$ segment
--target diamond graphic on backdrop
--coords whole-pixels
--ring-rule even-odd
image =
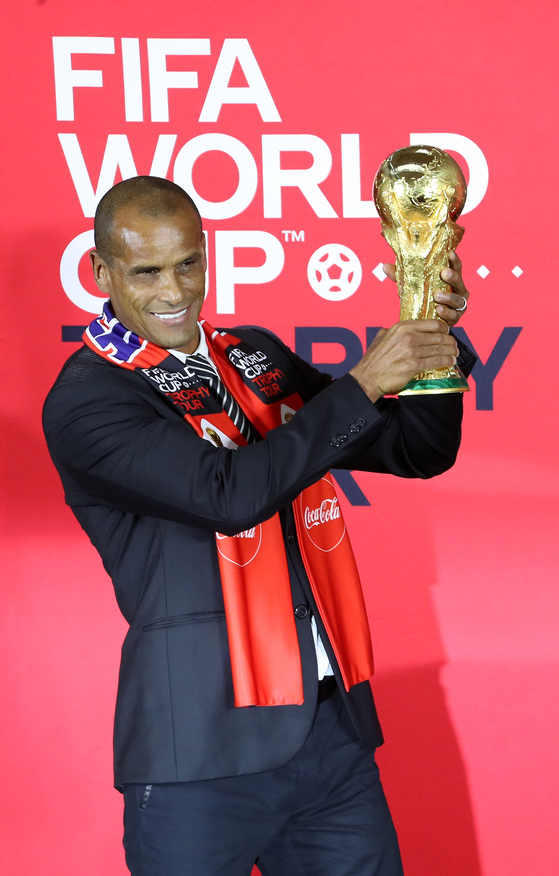
[[[337,301],[343,300],[353,295],[359,286],[362,278],[362,267],[357,255],[349,248],[341,244],[331,243],[321,247],[312,254],[308,262],[307,275],[310,285],[317,294],[326,300]]]
[[[384,282],[385,279],[387,279],[387,275],[384,272],[383,267],[383,263],[381,262],[371,271],[380,282]]]
[[[477,273],[484,279],[489,275],[490,271],[483,265],[482,265],[477,269]]]
[[[523,271],[519,266],[515,266],[512,270],[513,275],[518,278],[522,275]]]

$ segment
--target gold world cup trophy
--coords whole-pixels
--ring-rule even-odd
[[[465,230],[455,223],[464,206],[467,191],[465,179],[459,165],[445,152],[434,147],[419,145],[398,149],[382,163],[374,181],[374,199],[381,219],[382,233],[396,255],[396,277],[401,303],[400,320],[442,318],[437,315],[434,292],[451,288],[440,278],[441,269],[448,267],[448,254],[456,248]],[[434,394],[469,391],[468,383],[459,368],[453,367],[420,372],[398,394]]]

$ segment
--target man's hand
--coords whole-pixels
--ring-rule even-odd
[[[349,373],[356,379],[372,401],[376,401],[385,394],[396,394],[417,373],[425,370],[455,366],[458,350],[454,337],[449,335],[449,328],[445,321],[433,320],[411,320],[399,322],[389,329],[380,329],[375,339],[361,360]]]
[[[469,295],[462,278],[462,264],[456,253],[452,252],[449,256],[449,268],[445,268],[441,273],[441,278],[452,287],[452,292],[435,292],[434,299],[437,303],[436,309],[437,313],[451,328],[456,325],[466,308]],[[383,268],[385,273],[391,280],[395,281],[395,268],[393,264],[384,264]]]

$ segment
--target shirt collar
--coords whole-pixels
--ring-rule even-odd
[[[193,354],[186,354],[180,351],[172,349],[168,349],[168,352],[180,360],[184,364],[186,364],[189,355],[200,354],[209,359],[210,357],[209,350],[206,337],[200,322],[198,322],[199,338],[199,344]]]

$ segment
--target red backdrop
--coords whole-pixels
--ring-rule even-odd
[[[126,872],[120,846],[121,798],[111,787],[111,724],[120,644],[125,630],[100,561],[66,507],[40,432],[40,410],[45,394],[97,305],[86,258],[96,198],[123,176],[152,171],[191,186],[203,207],[211,261],[205,315],[217,325],[258,324],[272,328],[299,352],[337,373],[351,365],[366,342],[367,328],[394,323],[399,313],[395,288],[375,275],[375,267],[390,256],[369,199],[377,166],[393,149],[422,140],[451,149],[470,179],[470,199],[461,251],[472,299],[462,326],[480,357],[465,405],[464,446],[454,470],[431,482],[417,483],[358,473],[344,483],[343,503],[366,590],[378,670],[374,686],[388,742],[379,756],[409,876],[557,876],[559,598],[556,589],[558,474],[555,450],[555,315],[553,209],[557,16],[552,0],[513,4],[429,0],[424,3],[315,0],[182,5],[175,2],[23,0],[2,12],[4,41],[0,64],[4,111],[0,189],[4,357],[4,548],[0,643],[2,680],[2,868],[6,876],[121,876]],[[324,251],[345,268],[337,283],[335,263],[327,279],[316,274]]]

